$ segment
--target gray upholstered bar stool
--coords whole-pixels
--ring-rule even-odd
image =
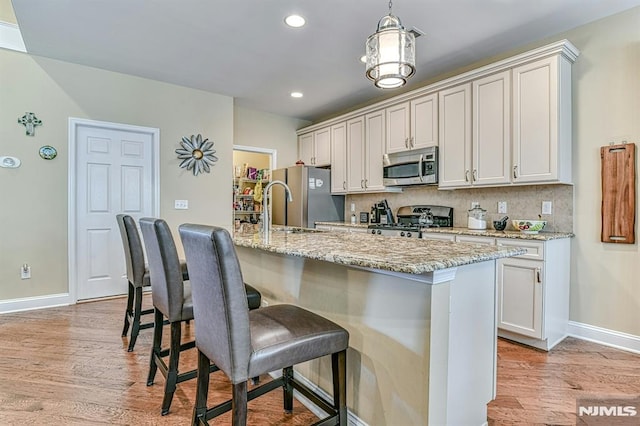
[[[253,311],[248,311],[240,266],[230,235],[225,229],[200,225],[184,224],[179,229],[190,271],[195,322],[196,344],[198,351],[198,384],[192,424],[207,424],[208,420],[232,409],[232,425],[246,425],[247,402],[269,391],[282,386],[284,390],[284,410],[290,412],[293,407],[293,389],[297,390],[331,416],[316,424],[346,426],[346,350],[348,346],[349,334],[345,329],[322,317],[299,307],[285,304],[266,307]],[[292,365],[331,354],[333,379],[333,403],[329,402],[294,378]],[[208,386],[211,360],[228,376],[232,383],[232,400],[207,409]],[[247,379],[283,368],[283,376],[247,392]]]
[[[170,230],[166,222],[162,219],[148,218],[141,218],[140,223],[148,258],[153,302],[155,314],[155,322],[153,344],[151,352],[149,373],[147,383],[148,387],[153,384],[158,368],[165,378],[165,390],[161,414],[166,415],[169,411],[172,400],[177,384],[196,377],[196,369],[180,374],[178,370],[180,352],[195,347],[194,340],[181,345],[182,329],[182,323],[194,319],[190,283],[183,281],[176,246]],[[261,302],[261,294],[255,289],[246,285],[245,303],[253,309],[258,308]],[[168,349],[162,349],[162,339],[163,325],[166,316],[171,328],[171,335]],[[162,359],[169,355],[169,361],[168,366]],[[217,367],[213,364],[210,371],[216,371]]]
[[[141,316],[153,313],[153,309],[142,310],[142,303],[143,288],[150,286],[149,272],[145,260],[142,244],[138,230],[134,220],[130,215],[120,214],[116,216],[122,240],[126,264],[126,270],[128,282],[128,295],[122,334],[125,338],[131,325],[131,335],[128,346],[128,352],[133,351],[140,330],[150,328],[155,325],[152,321],[145,323],[141,323]],[[180,262],[183,278],[184,280],[188,280],[188,272],[186,266],[186,262]]]

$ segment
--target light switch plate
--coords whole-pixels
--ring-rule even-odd
[[[174,203],[174,208],[177,209],[188,209],[188,200],[175,200]]]
[[[541,214],[546,215],[551,215],[552,213],[552,202],[550,201],[543,201],[542,204]]]
[[[498,213],[502,214],[506,214],[507,212],[507,202],[505,201],[499,201],[498,204],[498,208],[497,206]]]

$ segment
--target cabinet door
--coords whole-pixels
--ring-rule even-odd
[[[513,69],[513,124],[514,128],[513,159],[513,181],[517,183],[553,181],[558,179],[558,58],[554,57],[533,62]]]
[[[498,328],[543,340],[543,294],[542,269],[544,262],[513,258],[507,258],[497,260],[498,317]]]
[[[347,147],[346,122],[331,126],[331,192],[341,194],[346,193],[347,187]]]
[[[413,149],[421,148],[438,145],[438,94],[434,93],[426,96],[421,97],[410,102],[410,144]]]
[[[365,154],[365,190],[369,191],[384,190],[383,179],[383,157],[385,149],[385,114],[383,110],[365,115],[366,128],[365,135],[366,135]]]
[[[365,145],[364,116],[347,120],[347,169],[347,192],[364,192],[365,188],[364,183]]]
[[[471,162],[471,82],[444,90],[439,93],[439,187],[465,187],[471,184],[470,168]]]
[[[305,165],[312,165],[313,157],[313,133],[309,133],[298,136],[298,145],[299,159],[303,161]]]
[[[321,129],[314,132],[314,152],[313,165],[318,166],[327,166],[331,165],[331,127],[326,127],[328,128]]]
[[[411,149],[410,145],[409,130],[410,106],[408,102],[402,104],[393,106],[386,108],[386,153],[402,152]]]
[[[473,156],[471,178],[473,185],[487,185],[506,184],[510,183],[511,159],[510,148],[511,144],[510,123],[511,116],[510,99],[510,70],[483,78],[472,82],[473,116],[473,137],[472,152]]]

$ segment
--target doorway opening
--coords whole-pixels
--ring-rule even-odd
[[[276,159],[277,151],[273,149],[234,145],[233,154],[233,175],[232,179],[233,195],[233,208],[234,230],[244,229],[257,226],[261,220],[262,198],[262,188],[270,181],[272,172],[276,167]]]

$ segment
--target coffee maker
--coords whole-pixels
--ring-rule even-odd
[[[370,219],[372,224],[394,224],[394,217],[386,199],[384,199],[377,203],[372,206],[371,211]]]

